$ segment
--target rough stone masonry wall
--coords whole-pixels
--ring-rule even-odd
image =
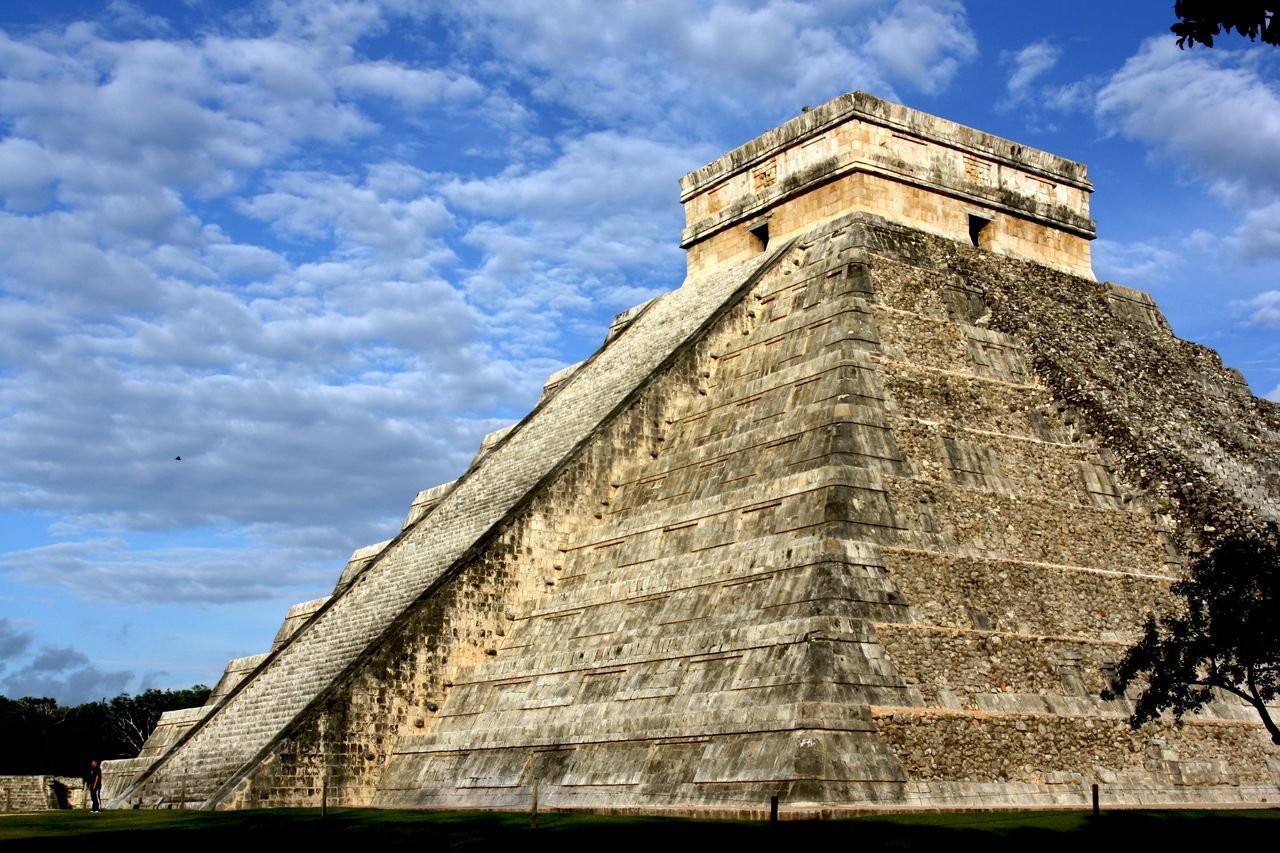
[[[667,371],[668,381],[650,389],[579,451],[575,459],[524,508],[481,553],[420,604],[365,656],[357,670],[335,687],[289,733],[271,757],[258,768],[221,805],[230,808],[317,805],[326,784],[330,804],[370,805],[399,739],[434,727],[460,672],[499,655],[518,612],[532,605],[561,580],[563,554],[559,547],[565,537],[596,524],[600,508],[608,505],[612,476],[618,465],[638,452],[655,453],[662,439],[670,397],[691,394],[699,381],[685,361]]]
[[[1177,801],[1177,787],[1185,787],[1194,796],[1216,786],[1253,792],[1276,792],[1276,781],[1264,762],[1241,764],[1236,757],[1257,751],[1255,734],[1243,726],[1195,720],[1179,728],[1163,722],[1148,730],[1137,731],[1080,716],[1047,721],[1039,714],[974,714],[896,711],[879,718],[899,755],[905,757],[907,770],[913,779],[971,783],[1045,783],[1046,777],[1075,783],[1080,794],[1085,784],[1104,782],[1108,802]],[[1169,775],[1175,787],[1152,785],[1152,779]],[[1028,804],[1049,804],[1028,796]]]
[[[1179,544],[1195,549],[1209,533],[1280,517],[1280,406],[1252,395],[1237,371],[1226,369],[1214,351],[1174,337],[1149,296],[1108,283],[1097,283],[1034,264],[999,257],[950,241],[880,222],[868,242],[884,244],[889,258],[910,263],[921,300],[935,299],[926,312],[961,319],[970,326],[1004,334],[1018,343],[1021,376],[1033,376],[1040,387],[1040,412],[1014,397],[986,402],[974,393],[975,375],[897,403],[920,407],[914,414],[924,417],[937,404],[964,403],[981,427],[999,432],[1012,420],[1033,419],[1032,430],[1042,431],[1045,416],[1056,414],[1073,440],[1090,439],[1133,492],[1143,492],[1154,510],[1177,519]],[[940,383],[938,376],[902,376],[886,379],[889,384]],[[964,346],[976,350],[1000,349],[971,338]],[[889,247],[892,238],[910,234],[909,246]],[[924,347],[949,346],[958,351],[945,337]],[[991,353],[974,353],[989,361]]]
[[[1249,516],[1254,500],[1265,512],[1273,498],[1277,443],[1273,406],[1240,393],[1237,379],[1200,348],[1173,339],[1152,307],[1129,292],[1117,310],[1110,287],[1008,260],[884,224],[867,239],[887,250],[872,262],[884,359],[880,372],[891,405],[894,436],[914,471],[908,482],[890,483],[895,507],[905,516],[914,508],[927,535],[919,546],[883,550],[885,562],[911,608],[906,623],[877,625],[877,634],[898,671],[921,691],[924,708],[875,710],[877,725],[909,772],[908,802],[956,806],[1002,803],[1041,805],[1079,801],[1090,781],[1106,782],[1109,797],[1130,802],[1260,799],[1276,795],[1280,763],[1253,716],[1235,701],[1216,702],[1185,728],[1158,725],[1132,733],[1124,721],[1132,706],[1096,698],[1144,614],[1168,605],[1167,582],[1181,569],[1182,552],[1205,537],[1203,508],[1216,500],[1215,517]],[[1197,470],[1206,490],[1191,511],[1167,498],[1171,486],[1149,477],[1135,490],[1123,461],[1138,456],[1153,470],[1178,473],[1173,492]],[[1122,406],[1110,408],[1126,430],[1098,431],[1084,414],[1103,380]],[[1148,442],[1140,453],[1116,438],[1137,434]],[[1063,363],[1083,371],[1080,379],[1063,379]],[[1108,362],[1117,347],[1127,354],[1119,368]],[[1008,334],[1032,325],[1041,337]],[[1076,388],[1069,406],[1056,388]],[[1134,303],[1147,308],[1133,327]],[[1160,365],[1146,376],[1135,364]],[[1212,482],[1225,474],[1235,479],[1230,485]],[[1179,377],[1167,390],[1161,376]]]
[[[1077,432],[1092,436],[1112,454],[1112,463],[1135,488],[1149,493],[1156,510],[1178,518],[1180,544],[1193,551],[1219,534],[1280,517],[1280,406],[1253,395],[1238,371],[1226,369],[1215,351],[1175,337],[1149,296],[1114,285],[1087,282],[1030,264],[1012,263],[1013,275],[984,255],[969,257],[938,240],[939,267],[983,290],[992,313],[990,326],[1018,337],[1033,355],[1030,366],[1071,419]]]
[[[0,812],[7,813],[46,811],[64,808],[80,809],[85,807],[85,793],[82,779],[44,775],[2,775],[0,779]]]

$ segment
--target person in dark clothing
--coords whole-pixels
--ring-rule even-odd
[[[90,794],[92,802],[92,812],[101,812],[100,793],[102,782],[102,774],[97,760],[91,760],[89,769],[86,780],[88,790]]]

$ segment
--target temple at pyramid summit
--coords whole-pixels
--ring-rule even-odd
[[[593,356],[550,377],[541,400],[521,422],[488,437],[460,479],[420,492],[393,538],[355,552],[328,597],[294,606],[265,653],[231,662],[206,706],[166,714],[138,757],[105,765],[111,806],[233,808],[314,805],[528,809],[536,790],[540,807],[682,814],[766,814],[775,795],[785,816],[823,816],[871,810],[1083,806],[1097,784],[1104,804],[1274,803],[1280,795],[1280,756],[1252,709],[1225,694],[1196,715],[1130,728],[1132,700],[1099,698],[1146,616],[1171,605],[1170,587],[1210,531],[1280,519],[1280,406],[1262,400],[1209,349],[1177,338],[1148,294],[1093,278],[1087,167],[857,92],[815,108],[682,178],[688,277],[672,290],[617,316]]]

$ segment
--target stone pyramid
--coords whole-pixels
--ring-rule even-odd
[[[355,553],[331,597],[294,606],[268,654],[233,661],[206,707],[166,715],[139,758],[106,766],[113,805],[247,807],[329,804],[485,808],[557,807],[707,814],[760,814],[777,795],[789,814],[832,814],[869,809],[1081,805],[1096,782],[1108,803],[1273,802],[1280,793],[1280,756],[1249,709],[1225,697],[1182,725],[1127,726],[1131,703],[1097,698],[1145,614],[1168,605],[1168,587],[1209,524],[1280,518],[1280,408],[1260,399],[1208,349],[1175,338],[1149,295],[1092,279],[1086,167],[855,92],[810,111],[682,179],[690,275],[680,287],[619,316],[593,357],[551,377],[541,401],[522,422],[489,438],[460,480],[420,493],[397,537]]]

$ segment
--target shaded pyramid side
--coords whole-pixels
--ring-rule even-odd
[[[1090,784],[1100,783],[1108,803],[1265,802],[1278,792],[1280,757],[1249,708],[1226,696],[1180,727],[1161,722],[1133,732],[1127,723],[1130,701],[1103,702],[1098,696],[1146,613],[1169,607],[1168,585],[1205,534],[1202,514],[1169,502],[1167,491],[1200,470],[1200,501],[1218,500],[1217,517],[1268,512],[1268,501],[1240,498],[1273,495],[1280,439],[1272,405],[1253,397],[1211,352],[1173,337],[1148,297],[881,223],[872,277],[882,349],[878,362],[895,438],[913,473],[890,484],[891,503],[900,518],[916,518],[914,534],[881,547],[885,567],[910,606],[875,627],[889,661],[924,700],[910,707],[872,707],[872,717],[909,777],[904,804],[934,807],[1041,806],[1088,803]],[[1127,431],[1099,429],[1088,410],[1105,405]],[[1215,484],[1205,462],[1228,474],[1231,484]],[[1204,449],[1230,438],[1235,444],[1206,454]],[[1151,474],[1177,472],[1172,483]],[[1131,370],[1139,362],[1159,369]]]

